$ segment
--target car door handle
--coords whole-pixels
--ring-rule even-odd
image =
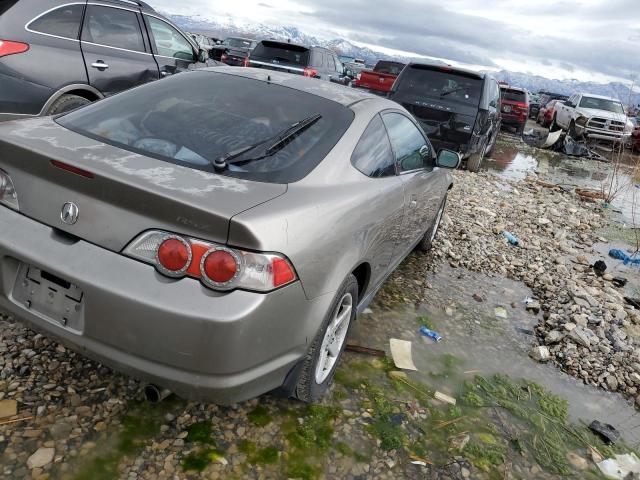
[[[101,60],[98,60],[98,61],[91,64],[92,67],[98,69],[108,69],[109,67],[109,65],[105,63]]]

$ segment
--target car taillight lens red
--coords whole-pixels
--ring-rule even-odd
[[[304,76],[313,78],[318,76],[318,72],[316,69],[308,67],[307,66],[304,70]]]
[[[229,282],[234,278],[238,271],[238,266],[236,257],[227,250],[213,250],[205,256],[202,262],[202,272],[206,278],[217,284],[223,284]]]
[[[295,279],[295,274],[292,268],[286,260],[279,258],[274,258],[272,261],[273,281],[274,287],[287,284]]]
[[[187,276],[201,280],[204,285],[211,289],[226,291],[238,289],[267,292],[291,283],[297,280],[296,272],[287,258],[277,253],[266,253],[246,251],[153,229],[142,234],[132,241],[124,250],[123,254],[155,266],[160,273],[175,278]]]
[[[0,40],[0,57],[26,52],[29,48],[29,45],[25,43],[9,41],[7,40]]]
[[[162,273],[174,274],[183,273],[189,266],[191,259],[191,249],[188,243],[184,240],[176,238],[168,238],[161,243],[157,251],[157,259],[163,270],[167,270]]]

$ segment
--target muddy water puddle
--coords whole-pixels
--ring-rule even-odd
[[[590,422],[595,419],[604,420],[618,428],[632,445],[640,445],[640,415],[623,397],[586,385],[549,364],[538,364],[527,356],[531,346],[535,344],[533,330],[539,318],[526,310],[524,300],[532,296],[531,291],[523,284],[502,278],[494,278],[446,265],[439,273],[431,274],[427,279],[432,286],[427,303],[416,309],[411,306],[401,310],[386,311],[374,305],[372,315],[363,315],[353,329],[351,340],[379,348],[386,348],[390,337],[413,341],[413,359],[419,371],[416,376],[434,388],[442,389],[452,394],[459,394],[459,386],[449,384],[446,377],[431,376],[434,366],[440,365],[443,355],[453,355],[459,365],[458,371],[470,378],[475,374],[488,375],[499,373],[515,378],[526,378],[569,400],[569,413],[573,420]],[[424,318],[430,326],[444,338],[438,343],[419,334],[420,317]],[[507,318],[498,318],[495,313],[505,309]],[[479,294],[483,301],[479,302],[472,297]],[[617,267],[621,274],[626,269]]]

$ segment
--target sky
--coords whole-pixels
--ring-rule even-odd
[[[447,60],[452,64],[487,69],[504,69],[552,78],[602,82],[621,80],[627,83],[636,79],[640,84],[640,0],[439,0],[259,0],[191,0],[187,2],[167,0],[147,0],[153,7],[173,14],[198,14],[214,20],[216,16],[231,17],[239,21],[297,27],[308,34],[327,39],[341,37],[361,46],[411,56],[422,56]]]

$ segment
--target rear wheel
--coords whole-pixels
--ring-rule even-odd
[[[467,170],[471,172],[477,172],[479,171],[487,151],[487,146],[486,141],[479,150],[479,151],[471,155],[467,161]]]
[[[433,224],[429,230],[425,234],[422,240],[418,245],[418,249],[425,252],[429,251],[432,247],[434,241],[437,235],[438,230],[441,223],[442,219],[445,209],[447,196],[445,194],[440,207]]]
[[[47,111],[45,115],[53,115],[67,112],[91,103],[91,101],[83,97],[76,95],[68,94],[64,94],[54,101]]]
[[[561,129],[557,122],[557,115],[554,115],[550,124],[549,129],[550,132],[554,132],[559,130]]]
[[[319,400],[329,387],[331,383],[341,355],[346,345],[346,341],[351,325],[355,319],[356,309],[358,302],[358,284],[356,278],[351,273],[340,288],[330,309],[320,329],[304,359],[302,369],[295,388],[295,395],[299,400],[310,403]]]

